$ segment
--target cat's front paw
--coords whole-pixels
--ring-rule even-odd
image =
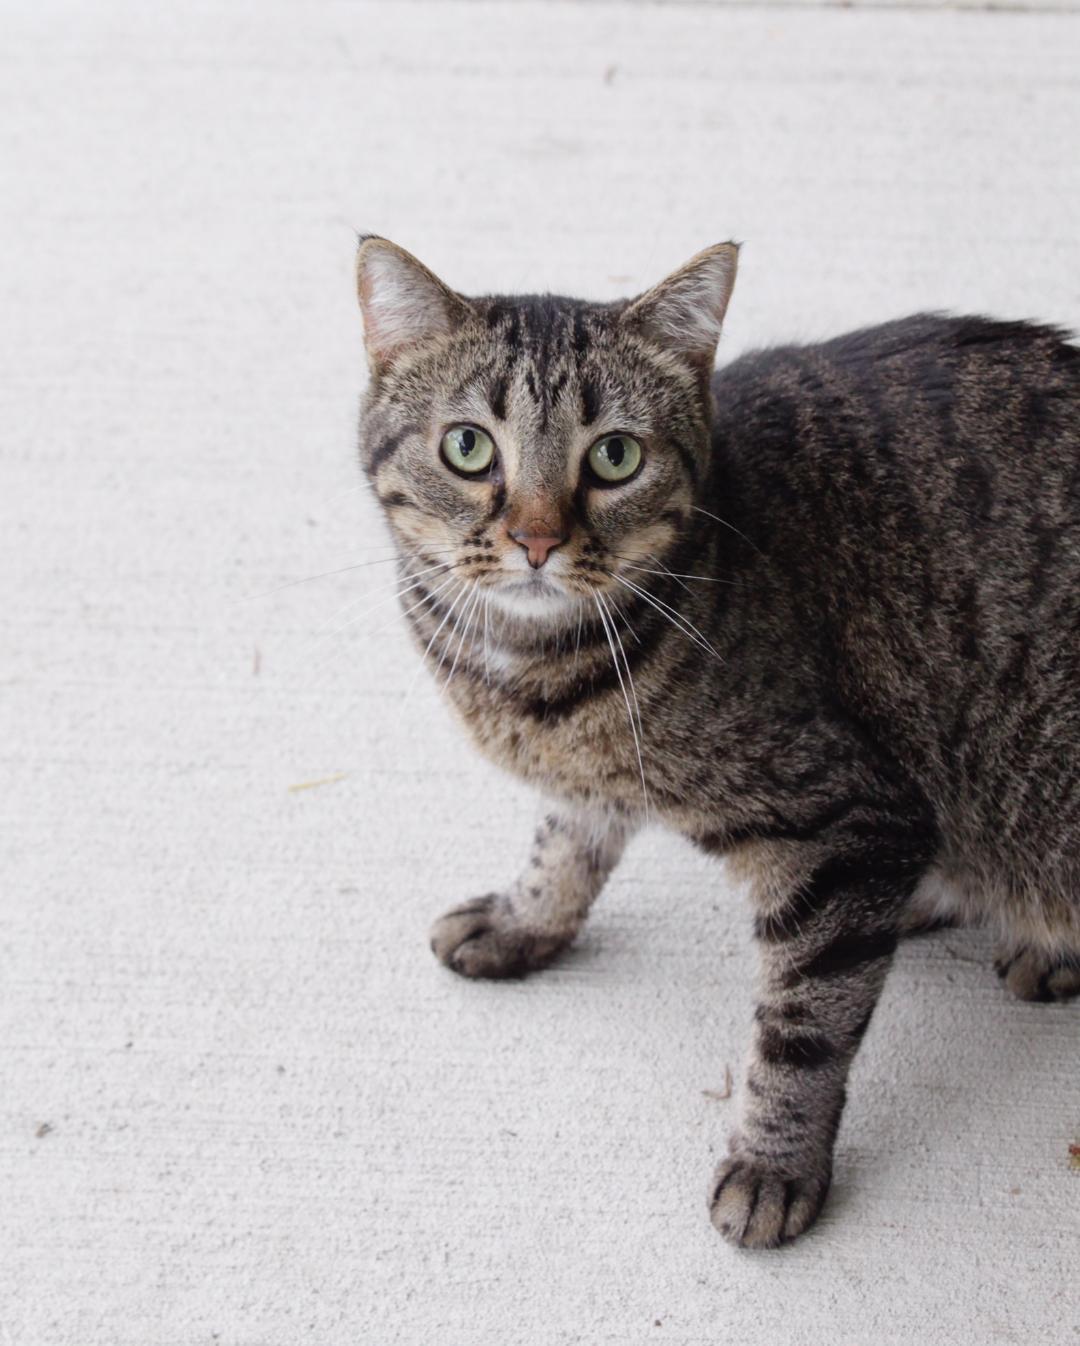
[[[804,1177],[790,1177],[772,1170],[761,1161],[734,1155],[722,1164],[716,1174],[710,1200],[710,1214],[713,1225],[734,1245],[749,1248],[774,1248],[795,1238],[814,1222],[824,1202],[830,1184],[830,1164],[824,1163],[820,1173]]]
[[[440,962],[461,975],[474,978],[499,978],[518,977],[544,966],[569,942],[569,938],[541,934],[527,929],[517,920],[509,899],[505,895],[489,894],[452,909],[436,921],[431,931],[431,948]]]

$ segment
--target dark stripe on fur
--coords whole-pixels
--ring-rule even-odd
[[[840,935],[807,961],[800,963],[784,975],[783,984],[793,986],[803,979],[840,976],[851,972],[864,964],[893,955],[897,945],[896,931],[887,930],[874,933],[855,932]]]
[[[680,461],[692,485],[696,486],[700,476],[698,465],[689,449],[681,440],[675,440],[674,446]]]
[[[368,467],[368,475],[374,477],[380,469],[394,454],[403,442],[409,437],[418,432],[420,427],[413,423],[407,423],[379,443],[371,454]]]
[[[773,1025],[762,1025],[759,1035],[759,1048],[762,1059],[769,1064],[807,1070],[819,1069],[834,1060],[838,1054],[837,1049],[824,1033],[810,1031],[788,1034]]]
[[[504,374],[498,377],[491,385],[488,391],[488,400],[493,413],[498,420],[506,420],[506,400],[508,389],[508,377]]]
[[[599,412],[599,396],[595,384],[588,376],[583,376],[580,386],[582,408],[581,415],[582,425],[587,427],[593,424]]]

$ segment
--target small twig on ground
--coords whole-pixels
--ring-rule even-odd
[[[981,965],[986,961],[983,957],[966,955],[958,952],[946,944],[941,945],[946,953],[952,960]]]
[[[722,1090],[715,1090],[705,1089],[702,1092],[705,1097],[715,1101],[724,1101],[728,1099],[732,1096],[733,1088],[733,1079],[730,1066],[725,1065],[724,1072],[724,1084]]]
[[[298,792],[314,788],[325,785],[339,782],[347,778],[348,773],[341,772],[331,776],[314,780],[297,783],[288,786],[289,792]]]

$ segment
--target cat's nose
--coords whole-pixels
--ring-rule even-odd
[[[526,549],[528,562],[532,568],[538,569],[545,563],[551,551],[566,541],[566,535],[556,533],[547,521],[532,521],[521,528],[508,530],[509,536],[517,543]]]

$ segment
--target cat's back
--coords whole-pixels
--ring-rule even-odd
[[[1080,350],[1062,329],[1029,322],[996,320],[984,317],[918,314],[812,344],[779,346],[750,352],[714,373],[713,388],[719,433],[730,436],[733,446],[765,454],[774,449],[833,452],[839,464],[848,448],[894,460],[899,439],[908,467],[964,447],[978,448],[983,456],[1006,464],[1044,450],[1060,457],[1080,447]]]
[[[1039,556],[1044,570],[1080,574],[1080,352],[1059,329],[1029,323],[924,314],[853,332],[816,345],[778,347],[745,355],[714,375],[716,495],[726,496],[762,549],[803,568],[808,545],[831,566],[869,562],[885,587],[927,579],[927,570],[993,564],[1022,587]]]
[[[825,649],[842,697],[897,753],[938,802],[954,850],[965,855],[992,856],[998,869],[1045,875],[1049,855],[1077,881],[1080,862],[1080,351],[1055,329],[1025,323],[920,315],[814,345],[766,350],[738,359],[715,376],[717,460],[716,503],[768,558],[794,640]]]

